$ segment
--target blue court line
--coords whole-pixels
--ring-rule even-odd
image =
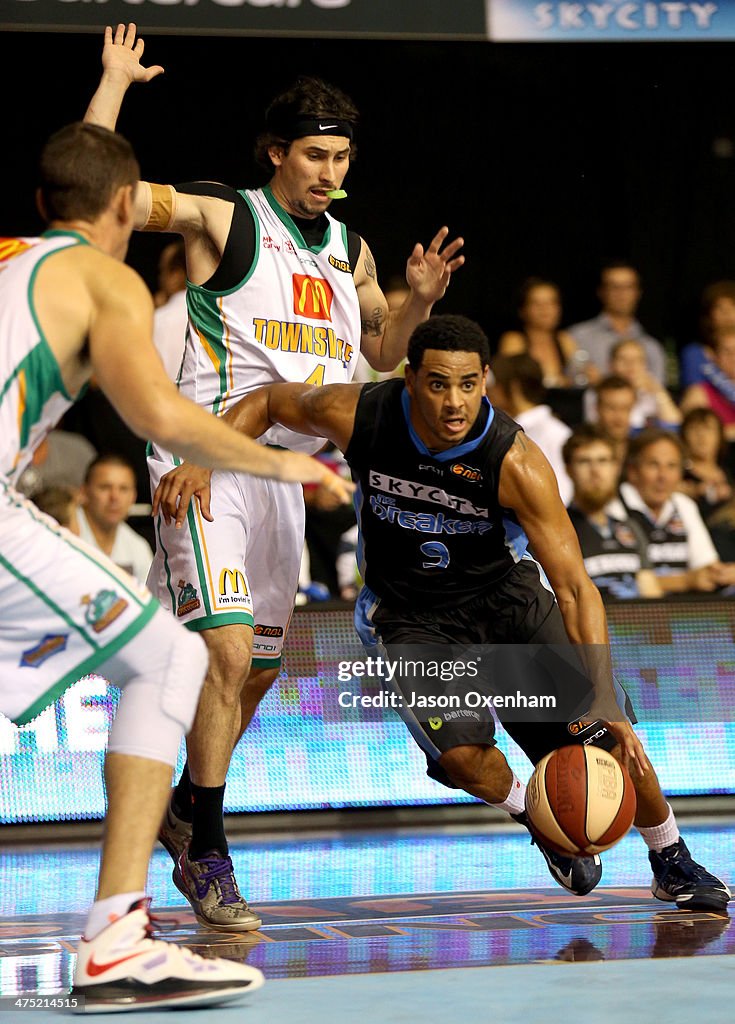
[[[188,1024],[314,1024],[342,1024],[346,1021],[373,1021],[377,1024],[445,1024],[449,1021],[493,1020],[503,1024],[549,1024],[574,1018],[589,1024],[647,1024],[659,1015],[669,1024],[690,1024],[697,1019],[712,1024],[731,1024],[733,1017],[733,965],[731,956],[715,956],[690,960],[620,961],[605,963],[536,964],[510,967],[492,967],[274,981],[268,983],[247,1001],[226,1007],[174,1012],[138,1012],[124,1019],[140,1024],[169,1024],[185,1019]],[[0,1014],[0,1020],[11,1019],[9,1014]]]

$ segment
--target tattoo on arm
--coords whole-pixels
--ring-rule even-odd
[[[523,431],[518,431],[515,436],[514,444],[517,444],[520,449],[525,452],[528,451],[528,446],[525,439]]]
[[[383,336],[386,320],[386,310],[379,306],[375,308],[369,318],[361,318],[361,325],[362,333],[377,337]]]
[[[376,280],[377,278],[376,265],[371,252],[366,244],[365,261],[365,271],[368,277]]]
[[[362,389],[361,385],[349,385],[339,384],[316,387],[301,396],[299,414],[296,418],[303,425],[307,423],[317,436],[323,434],[338,444],[347,443],[352,427],[356,406]]]

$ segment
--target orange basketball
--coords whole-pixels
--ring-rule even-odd
[[[532,830],[545,845],[566,856],[587,856],[607,850],[618,842],[628,831],[633,822],[636,809],[635,791],[628,771],[604,749],[591,745],[569,745],[551,752],[538,763],[528,783],[525,804]]]

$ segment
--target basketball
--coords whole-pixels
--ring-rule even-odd
[[[611,848],[627,833],[633,821],[636,808],[636,796],[632,781],[626,768],[604,749],[595,746],[569,745],[551,752],[538,763],[528,783],[525,804],[532,830],[540,841],[562,855],[571,856],[589,856]]]

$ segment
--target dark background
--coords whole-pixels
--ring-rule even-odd
[[[628,258],[642,270],[645,293],[639,316],[652,333],[678,348],[697,334],[699,297],[706,282],[735,275],[735,121],[731,83],[732,43],[538,44],[192,37],[148,36],[145,63],[163,63],[167,74],[151,83],[130,88],[118,127],[135,144],[145,177],[153,181],[218,180],[241,187],[263,183],[250,152],[269,99],[299,73],[318,74],[348,91],[362,112],[357,159],[346,180],[348,198],[331,209],[369,241],[382,282],[402,268],[415,241],[426,244],[441,223],[465,237],[466,262],[440,307],[445,312],[463,312],[480,321],[493,339],[514,322],[515,288],[528,273],[549,276],[563,288],[565,324],[596,314],[595,285],[601,260]],[[36,158],[47,133],[82,114],[99,78],[102,36],[95,34],[5,32],[2,39],[4,180],[0,201],[0,234],[32,234],[41,228],[33,203]],[[157,253],[170,236],[135,234],[128,259],[153,287]]]

